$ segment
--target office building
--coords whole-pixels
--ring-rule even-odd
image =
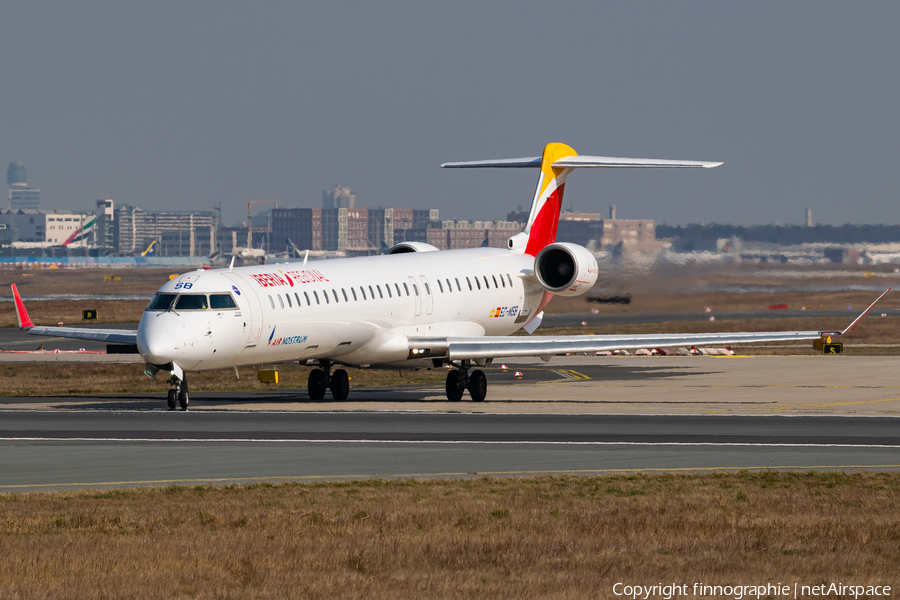
[[[7,182],[10,188],[9,194],[10,210],[36,210],[40,208],[40,190],[36,188],[28,187],[27,180],[27,172],[24,163],[18,162],[14,162],[9,164],[7,172]]]

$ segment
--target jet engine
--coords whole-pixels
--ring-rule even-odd
[[[555,243],[547,246],[540,251],[535,259],[534,272],[540,283],[544,289],[556,295],[563,296],[577,296],[585,293],[593,287],[598,277],[598,265],[592,253],[584,247],[570,243]]]
[[[385,253],[389,255],[417,252],[425,252],[438,251],[439,249],[433,245],[421,242],[403,242],[394,245]]]

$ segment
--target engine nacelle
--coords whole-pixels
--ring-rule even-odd
[[[592,253],[584,247],[570,243],[555,243],[547,246],[540,251],[535,259],[534,271],[537,278],[544,289],[556,295],[563,296],[577,296],[585,293],[591,289],[598,279],[599,272],[596,260]]]
[[[401,242],[391,247],[386,253],[386,254],[390,255],[417,252],[425,252],[438,251],[439,249],[433,245],[421,242]]]

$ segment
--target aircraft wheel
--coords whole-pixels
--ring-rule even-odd
[[[181,410],[184,411],[188,410],[189,401],[189,397],[188,388],[186,382],[182,382],[182,383],[178,391],[178,398]]]
[[[346,371],[342,369],[338,369],[332,374],[330,386],[334,400],[338,401],[342,401],[346,400],[349,394],[349,377]]]
[[[323,400],[327,388],[327,381],[325,372],[320,369],[314,369],[309,373],[308,384],[308,392],[311,400]]]
[[[446,395],[449,401],[460,401],[465,390],[463,385],[460,384],[460,372],[457,370],[452,370],[448,372],[446,382]]]
[[[487,390],[487,381],[484,372],[480,370],[475,370],[470,374],[468,382],[468,390],[473,401],[480,402],[485,399]]]
[[[169,389],[167,396],[167,402],[168,410],[175,410],[177,405],[177,391],[174,389]]]

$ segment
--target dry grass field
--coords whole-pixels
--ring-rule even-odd
[[[698,475],[626,475],[595,477],[560,476],[521,479],[413,480],[177,487],[0,495],[0,598],[444,598],[612,598],[615,582],[644,585],[667,583],[742,585],[782,582],[812,585],[831,581],[857,585],[900,585],[900,473],[810,473],[742,472]]]
[[[172,274],[184,272],[168,269],[143,268],[129,269],[81,268],[77,269],[21,269],[0,271],[0,296],[12,297],[9,283],[15,283],[22,295],[75,294],[153,294],[167,281]]]

